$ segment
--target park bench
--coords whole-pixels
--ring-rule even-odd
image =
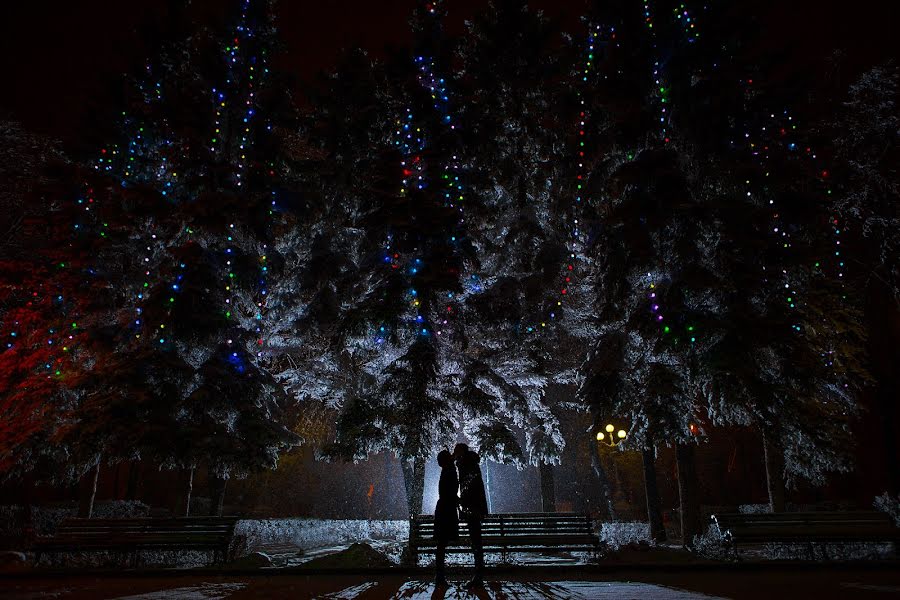
[[[498,552],[504,555],[511,552],[574,551],[588,551],[596,554],[600,548],[600,540],[594,528],[594,521],[590,516],[582,514],[556,513],[509,513],[505,514],[492,514],[485,517],[482,524],[482,541],[485,552]],[[436,547],[434,539],[434,515],[420,515],[411,519],[409,545],[413,560],[417,559],[419,554],[434,554]],[[472,552],[467,523],[460,520],[460,539],[447,548],[447,553],[459,553]]]
[[[181,517],[174,518],[83,519],[79,518],[66,519],[61,523],[52,537],[37,538],[32,547],[38,563],[42,554],[56,554],[64,552],[108,552],[131,558],[132,565],[136,567],[140,551],[153,550],[162,551],[212,551],[214,563],[220,558],[224,563],[229,557],[229,550],[237,518],[233,517]]]
[[[750,514],[730,513],[711,515],[711,524],[723,537],[727,547],[735,559],[739,558],[736,547],[777,543],[806,545],[812,555],[816,544],[820,545],[824,556],[824,544],[831,543],[880,542],[900,542],[900,530],[895,526],[891,517],[885,513],[874,511],[853,512],[792,512]]]

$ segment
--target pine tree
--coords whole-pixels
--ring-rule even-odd
[[[834,143],[834,164],[839,168],[833,175],[844,183],[835,200],[837,210],[858,229],[870,249],[864,257],[864,262],[877,265],[873,276],[883,281],[893,294],[895,302],[900,306],[900,267],[896,258],[900,255],[900,236],[897,232],[900,221],[896,200],[900,185],[897,177],[896,162],[900,121],[897,115],[897,101],[900,88],[900,74],[896,65],[875,66],[866,72],[850,87],[848,97],[824,132],[826,139]]]
[[[109,299],[91,261],[100,238],[81,234],[76,225],[88,207],[81,194],[84,172],[53,141],[26,131],[15,123],[6,123],[0,128],[5,153],[2,196],[5,238],[0,263],[0,334],[4,340],[0,353],[0,386],[4,391],[2,402],[3,428],[0,437],[0,474],[6,477],[32,471],[42,480],[57,480],[76,473],[83,467],[69,455],[70,449],[59,439],[61,428],[71,420],[71,411],[81,395],[77,387],[101,350],[87,332],[99,322],[95,316]],[[58,466],[69,462],[68,470]]]
[[[732,52],[719,54],[716,70],[692,94],[690,105],[707,107],[703,115],[689,115],[683,126],[719,176],[717,185],[731,201],[722,204],[722,267],[728,286],[723,299],[726,326],[709,359],[714,378],[711,415],[718,424],[752,425],[760,431],[772,510],[784,510],[784,483],[802,479],[822,485],[828,472],[849,469],[850,449],[840,440],[858,411],[857,391],[867,378],[862,355],[864,344],[858,293],[846,276],[845,229],[829,205],[835,176],[796,115],[783,107],[799,103],[791,94],[767,85],[767,74],[759,71],[730,44]],[[721,124],[721,134],[713,137],[707,134],[709,120]],[[715,23],[717,31],[728,30]]]
[[[466,350],[462,396],[480,400],[467,417],[466,435],[481,453],[499,462],[526,460],[535,465],[556,463],[564,446],[557,417],[545,399],[545,386],[563,376],[565,361],[554,360],[551,348],[570,334],[563,329],[561,304],[571,273],[567,247],[569,230],[558,226],[567,219],[567,202],[574,204],[574,190],[560,183],[572,170],[560,167],[573,161],[560,154],[567,145],[574,146],[575,123],[556,107],[559,101],[568,101],[572,118],[578,113],[562,87],[555,84],[561,63],[558,31],[545,18],[512,1],[492,5],[469,26],[459,50],[466,104],[462,116],[472,192],[479,197],[467,231],[478,257],[469,279],[475,284],[465,306]],[[525,433],[526,451],[521,451],[517,431]]]
[[[659,444],[676,445],[684,543],[689,545],[699,528],[699,507],[691,450],[701,434],[708,374],[701,356],[716,337],[719,317],[718,291],[722,283],[716,256],[718,237],[715,204],[717,200],[693,154],[690,141],[679,136],[673,115],[674,79],[662,57],[672,57],[693,41],[665,17],[656,15],[648,4],[640,15],[636,8],[616,5],[599,11],[602,45],[587,108],[590,119],[588,140],[599,140],[590,146],[585,160],[592,166],[586,179],[587,226],[592,235],[583,260],[590,268],[598,326],[591,353],[581,369],[580,394],[599,422],[618,418],[628,425],[628,443],[652,456]],[[651,522],[658,523],[658,506],[647,489]],[[645,474],[648,485],[656,476],[650,471]]]
[[[616,95],[600,98],[615,124],[609,137],[620,144],[604,154],[604,170],[594,170],[592,178],[608,187],[609,204],[597,211],[596,222],[602,229],[595,254],[600,316],[607,331],[584,368],[582,392],[598,409],[625,412],[634,423],[630,440],[649,449],[659,442],[676,443],[680,488],[694,504],[696,496],[680,477],[693,472],[687,443],[706,425],[756,425],[767,434],[766,455],[783,464],[786,473],[820,481],[825,471],[845,467],[836,435],[855,410],[851,384],[830,368],[840,361],[850,380],[860,372],[858,320],[852,299],[834,283],[840,260],[830,261],[827,274],[814,259],[829,238],[809,200],[809,168],[775,153],[796,143],[769,139],[779,129],[752,90],[752,78],[734,76],[745,72],[715,12],[702,12],[704,43],[695,28],[697,15],[680,5],[672,18],[659,17],[648,3],[641,20],[649,33],[640,37],[632,19],[623,18],[605,68]],[[698,524],[683,496],[683,534],[688,545]],[[631,105],[644,107],[642,111],[620,111],[622,90],[632,93]],[[650,86],[634,77],[634,69],[652,72]],[[807,425],[824,421],[829,425],[814,433]],[[751,138],[761,121],[764,139]],[[625,57],[616,56],[624,43],[631,42]]]
[[[128,90],[118,127],[120,140],[101,149],[93,185],[95,213],[114,216],[117,221],[94,220],[85,226],[108,241],[100,250],[96,267],[117,296],[105,317],[121,326],[100,331],[111,350],[81,386],[84,396],[65,439],[108,461],[141,458],[169,468],[193,469],[203,461],[217,477],[242,476],[254,469],[276,466],[279,453],[297,442],[282,422],[285,392],[264,366],[268,280],[281,261],[271,250],[281,191],[278,127],[285,125],[285,99],[268,66],[275,43],[267,5],[241,1],[230,14],[226,40],[216,28],[202,29],[183,40],[167,44]]]
[[[872,376],[877,382],[875,395],[878,418],[882,425],[889,490],[896,494],[900,487],[900,463],[896,438],[897,353],[895,349],[897,315],[900,310],[900,239],[900,212],[897,200],[900,183],[896,167],[898,154],[898,124],[897,109],[900,74],[894,64],[872,67],[859,77],[819,131],[820,147],[833,149],[834,158],[832,162],[836,184],[832,200],[835,216],[849,234],[848,275],[856,274],[853,283],[866,291]]]
[[[321,293],[311,299],[310,311],[338,307],[327,299],[337,298],[341,310],[318,314],[330,322],[332,365],[352,365],[353,372],[337,395],[340,405],[335,442],[326,450],[329,456],[360,459],[375,451],[389,451],[398,456],[404,468],[410,514],[421,512],[425,460],[452,439],[456,424],[450,397],[455,353],[461,340],[454,320],[466,247],[462,239],[461,190],[450,185],[459,167],[455,154],[458,143],[447,105],[445,83],[435,72],[436,55],[423,55],[434,47],[424,41],[417,44],[424,54],[395,58],[383,67],[374,67],[359,55],[329,82],[337,97],[331,98],[319,120],[325,123],[325,162],[354,167],[352,180],[341,174],[330,180],[328,219],[314,251],[321,256],[341,253],[343,269],[317,282]],[[414,29],[422,40],[432,39],[440,12],[423,5],[415,16]],[[342,94],[358,92],[365,87],[365,101]],[[346,115],[347,122],[334,122],[335,115]]]

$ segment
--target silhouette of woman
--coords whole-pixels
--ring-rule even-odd
[[[442,450],[438,455],[437,460],[441,470],[439,482],[438,498],[435,510],[434,536],[436,543],[436,565],[435,582],[437,586],[448,586],[445,574],[445,565],[446,545],[459,539],[458,500],[459,481],[453,457],[448,450]]]

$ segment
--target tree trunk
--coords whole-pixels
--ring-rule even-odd
[[[783,456],[780,448],[771,437],[763,430],[762,434],[764,455],[765,468],[767,481],[767,488],[769,500],[769,508],[771,512],[785,512],[785,489],[783,469]]]
[[[555,495],[554,466],[544,462],[540,462],[538,466],[540,480],[542,511],[546,513],[556,512]]]
[[[683,546],[689,548],[693,547],[693,538],[701,533],[699,499],[697,477],[695,465],[695,449],[693,444],[676,444],[676,462],[677,466],[682,542]]]
[[[140,463],[136,461],[132,461],[129,465],[128,475],[126,483],[125,498],[127,500],[136,500],[138,497],[138,489],[140,481]]]
[[[190,516],[190,508],[192,496],[193,486],[193,481],[195,469],[193,466],[188,472],[187,476],[185,494],[185,507],[184,516],[186,517]]]
[[[486,497],[488,509],[488,514],[493,513],[493,509],[491,483],[491,474],[489,466],[489,462],[485,459],[484,464],[484,478]]]
[[[882,426],[885,455],[885,464],[887,469],[886,486],[891,497],[896,497],[900,492],[900,464],[896,429],[897,417],[897,383],[883,378],[880,382],[876,395],[881,414],[880,418]],[[896,374],[892,373],[891,377],[896,377]]]
[[[884,280],[879,277],[869,278],[868,294],[869,298],[866,310],[869,326],[868,347],[873,378],[878,383],[874,396],[876,408],[871,415],[880,422],[884,452],[883,457],[886,472],[882,489],[886,489],[893,498],[900,493],[900,448],[898,448],[898,414],[897,399],[900,395],[900,375],[896,367],[900,362],[900,353],[897,349],[896,341],[900,335],[900,308],[893,293],[892,280]]]
[[[592,467],[599,481],[601,497],[601,510],[600,518],[609,521],[615,521],[616,519],[612,498],[611,487],[605,470],[603,466],[600,453],[601,451],[599,443],[594,442],[594,450],[591,454],[592,458]]]
[[[664,542],[667,538],[661,511],[661,503],[658,490],[655,467],[655,448],[642,449],[644,482],[647,512],[651,538],[657,542]]]
[[[182,477],[183,487],[176,501],[174,513],[176,517],[185,517],[190,516],[190,507],[193,485],[194,468],[193,467],[183,473]]]
[[[410,518],[422,514],[422,508],[424,488],[425,462],[420,457],[413,460],[407,460],[401,461],[407,498],[407,504]]]
[[[112,498],[116,500],[122,499],[119,492],[120,488],[120,473],[122,469],[123,465],[120,463],[115,465],[114,470],[114,478],[112,488],[113,495]]]
[[[98,456],[97,462],[87,474],[81,480],[79,488],[79,497],[78,518],[91,518],[92,516],[95,501],[101,461]]]
[[[218,475],[213,469],[209,469],[208,477],[209,485],[209,490],[210,503],[209,516],[222,516],[223,512],[225,492],[228,480]]]
[[[23,543],[23,547],[30,547],[35,537],[34,522],[35,483],[27,475],[24,482],[23,514],[22,512],[22,527],[21,527]]]

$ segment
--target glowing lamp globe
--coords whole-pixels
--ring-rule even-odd
[[[614,431],[614,427],[612,424],[608,424],[605,428],[606,432],[611,433]]]
[[[617,434],[620,439],[624,439],[626,436],[627,435],[625,431],[620,429],[617,433]]]
[[[604,435],[603,432],[597,432],[596,437],[597,441],[601,441],[604,439]]]

